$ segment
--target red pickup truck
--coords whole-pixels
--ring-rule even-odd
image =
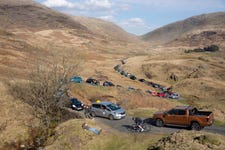
[[[154,114],[153,115],[153,119],[156,125],[157,126],[161,127],[165,125],[169,125],[184,126],[189,127],[193,130],[200,130],[206,126],[208,126],[212,125],[214,118],[214,116],[212,112],[208,111],[198,111],[195,107],[189,106],[178,106],[168,111],[162,112],[157,112]]]

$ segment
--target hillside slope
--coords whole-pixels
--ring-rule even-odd
[[[223,35],[219,34],[225,30],[225,12],[217,12],[219,13],[215,13],[205,14],[188,18],[184,20],[169,24],[146,34],[142,36],[142,39],[156,45],[157,44],[163,44],[168,43],[172,41],[179,41],[180,38],[182,38],[182,41],[187,42],[185,43],[191,44],[193,38],[192,35],[195,35],[195,38],[198,34],[201,37],[197,39],[201,41],[205,39],[209,36],[205,36],[207,33],[207,31],[211,31],[210,33],[214,32],[220,37]],[[198,46],[198,43],[194,44]],[[213,40],[214,39],[210,40],[213,41]]]
[[[81,17],[74,17],[75,20],[79,22],[83,25],[87,27],[88,29],[94,33],[99,35],[103,37],[103,38],[110,39],[114,39],[131,42],[140,42],[137,37],[137,36],[130,34],[126,32],[121,28],[115,24],[111,22],[110,22],[95,18]]]
[[[34,2],[31,0],[25,0],[21,1],[17,0],[10,0],[8,1],[4,0],[0,2],[0,28],[7,29],[21,28],[25,29],[42,30],[47,29],[68,28],[88,30],[87,29],[86,27],[81,25],[80,23],[75,21],[70,17],[61,13],[57,12],[42,5]]]

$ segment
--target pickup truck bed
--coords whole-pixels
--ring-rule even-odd
[[[209,111],[199,111],[197,112],[193,115],[199,116],[197,115],[202,116],[208,116],[213,113]]]

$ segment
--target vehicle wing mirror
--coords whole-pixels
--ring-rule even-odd
[[[107,108],[106,110],[108,111],[112,111],[111,110]]]
[[[168,115],[167,111],[166,113],[165,111],[163,114],[164,117]]]

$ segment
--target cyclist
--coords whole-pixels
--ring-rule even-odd
[[[144,130],[143,126],[142,128],[143,122],[143,120],[139,117],[132,117],[132,120],[135,122],[136,126],[137,127],[141,129],[141,132],[145,131]]]
[[[84,113],[86,118],[88,118],[92,119],[90,108],[90,106],[86,105],[84,107]]]

